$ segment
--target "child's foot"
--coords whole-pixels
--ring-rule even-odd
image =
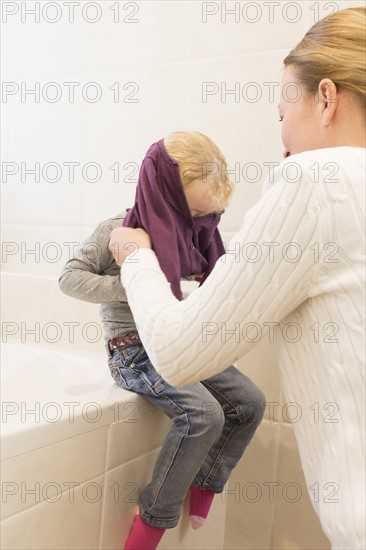
[[[190,486],[190,509],[189,513],[191,520],[191,524],[193,529],[197,529],[202,526],[205,522],[213,500],[215,493],[211,491],[201,489],[195,486]]]
[[[141,519],[140,515],[138,513],[135,517],[131,530],[125,544],[124,550],[156,550],[157,547],[165,531],[165,529],[158,528],[150,525]]]

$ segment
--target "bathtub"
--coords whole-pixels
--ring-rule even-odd
[[[150,481],[155,462],[171,421],[147,400],[116,385],[109,373],[106,354],[76,349],[74,353],[54,345],[30,345],[12,341],[1,346],[2,407],[1,462],[2,487],[1,528],[1,548],[12,550],[120,549],[128,533],[138,506],[139,490]],[[224,539],[226,503],[218,499],[214,504],[208,525],[200,530],[199,537],[190,527],[186,501],[178,527],[168,530],[159,548],[164,549],[204,548],[223,549]]]
[[[135,395],[124,391],[117,387],[109,373],[106,354],[77,350],[73,353],[55,347],[8,342],[1,345],[2,413],[2,459],[9,458],[78,434],[110,424],[118,418],[117,404],[137,399]]]

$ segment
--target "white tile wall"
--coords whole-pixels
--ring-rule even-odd
[[[129,6],[125,3],[121,3],[120,10],[120,24],[115,24],[112,12],[104,17],[102,31],[89,26],[88,33],[86,38],[93,48],[94,69],[98,71],[105,70],[120,70],[126,67],[149,66],[187,60],[190,42],[190,14],[193,3],[180,1],[176,2],[156,1],[152,2],[134,2]],[[102,32],[104,40],[98,41],[94,39]]]
[[[2,542],[2,548],[7,549],[61,550],[70,549],[91,550],[98,549],[98,544],[100,532],[100,521],[102,509],[102,499],[98,497],[99,488],[103,486],[103,475],[94,479],[61,494],[57,494],[54,501],[49,500],[27,509],[10,517],[2,522],[1,538]]]
[[[300,40],[307,29],[307,23],[304,9],[299,5],[304,2],[241,2],[230,1],[226,2],[201,2],[193,3],[192,26],[191,59],[201,58],[226,57],[249,53],[270,51],[285,48],[290,49]]]
[[[236,231],[240,228],[245,212],[258,200],[264,179],[270,168],[263,163],[280,161],[282,151],[280,140],[280,127],[277,108],[281,75],[281,68],[282,51],[271,51],[264,54],[259,53],[226,57],[196,60],[190,64],[190,76],[188,127],[198,128],[214,139],[225,153],[236,189],[234,197],[222,218],[221,227],[227,231]],[[264,121],[266,121],[267,131],[263,132]],[[229,92],[235,90],[235,95]]]
[[[57,279],[62,268],[69,259],[72,252],[83,240],[81,229],[74,226],[23,224],[4,225],[2,232],[2,273],[16,273],[25,277],[44,277],[50,279]]]
[[[2,519],[42,502],[47,498],[55,498],[58,488],[67,489],[64,481],[71,480],[80,484],[99,475],[104,474],[106,449],[106,440],[108,433],[108,427],[103,427],[35,450],[27,453],[20,454],[1,463],[1,476],[8,493],[3,502],[1,515]],[[38,491],[30,492],[25,499],[25,491],[21,490],[22,484],[28,488],[36,488],[36,484],[43,488]],[[44,490],[48,483],[50,488]],[[82,455],[83,460],[79,460]]]

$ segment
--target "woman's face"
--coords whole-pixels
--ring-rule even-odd
[[[285,150],[283,154],[285,158],[291,155],[322,147],[321,142],[321,130],[319,116],[319,103],[313,95],[308,95],[301,87],[291,65],[285,68],[281,89],[281,97],[279,105],[279,113],[282,124],[282,139]]]

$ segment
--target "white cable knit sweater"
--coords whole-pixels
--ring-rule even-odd
[[[365,236],[365,148],[338,147],[307,152],[287,158],[276,170],[272,181],[266,180],[260,200],[245,216],[243,225],[205,283],[181,303],[175,299],[152,250],[142,249],[128,256],[121,271],[122,281],[142,340],[152,362],[167,381],[174,385],[181,385],[207,378],[222,370],[249,351],[259,338],[270,338],[281,369],[286,400],[293,403],[299,420],[293,423],[310,497],[334,549],[366,549],[364,530],[364,464],[364,413],[365,303],[364,284]]]

